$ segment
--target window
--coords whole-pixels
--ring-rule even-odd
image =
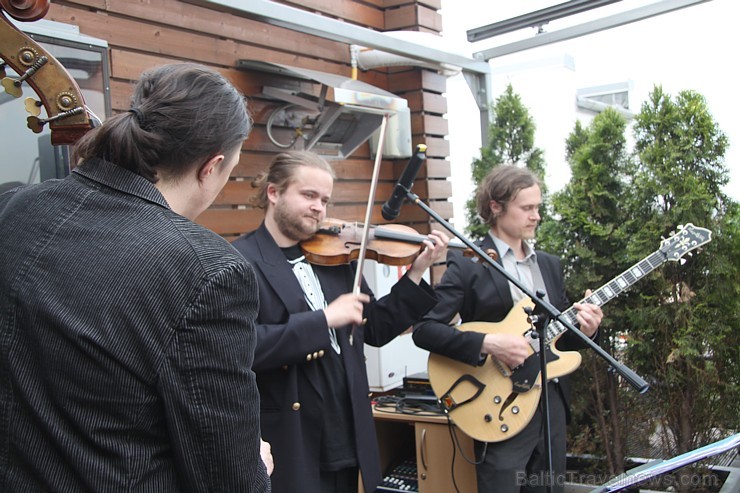
[[[617,83],[608,85],[585,88],[577,90],[577,104],[579,108],[598,113],[610,106],[629,118],[633,118],[633,114],[630,111],[630,95],[632,87],[632,81]]]

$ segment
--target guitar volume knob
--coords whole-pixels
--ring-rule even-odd
[[[519,413],[519,409],[518,406],[513,406],[511,410],[512,414],[516,414],[515,415]]]
[[[493,402],[496,404],[500,404],[502,402],[502,398],[500,396],[496,396],[493,398]]]
[[[504,424],[502,424],[500,428],[502,432],[506,433],[509,430],[508,425]]]

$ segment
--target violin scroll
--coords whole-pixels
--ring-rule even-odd
[[[49,9],[49,0],[0,0],[0,7],[7,12],[10,16],[19,21],[30,22],[38,20],[45,16]]]
[[[495,249],[489,248],[484,253],[494,261],[497,261],[499,256]],[[470,248],[468,248],[463,251],[463,257],[478,257],[478,254]],[[487,264],[484,264],[484,267],[487,267]]]
[[[3,71],[1,84],[6,93],[14,97],[21,97],[24,83],[30,85],[41,101],[27,101],[25,106],[31,115],[26,119],[28,127],[35,133],[40,133],[45,125],[49,124],[52,145],[73,144],[93,126],[87,112],[80,88],[64,67],[40,45],[9,22],[5,16],[0,13],[0,56],[3,61],[3,67],[7,65],[20,75],[16,78],[8,77]],[[0,6],[12,17],[21,21],[32,21],[40,19],[48,12],[49,1],[15,0],[0,0]],[[41,105],[46,109],[46,118],[39,118]]]

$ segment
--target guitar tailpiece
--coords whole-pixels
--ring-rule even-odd
[[[473,376],[468,374],[464,374],[457,379],[449,389],[449,390],[442,395],[439,400],[442,407],[446,412],[451,411],[457,408],[473,401],[479,397],[485,388],[487,386]],[[458,403],[451,394],[455,389],[455,388],[463,382],[467,382],[476,387],[476,391],[470,398]]]

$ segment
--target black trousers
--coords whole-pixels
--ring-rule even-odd
[[[550,381],[548,385],[548,397],[550,405],[550,431],[552,451],[552,480],[548,475],[546,469],[546,446],[544,436],[544,420],[540,405],[529,424],[520,433],[505,441],[492,443],[475,442],[476,456],[479,462],[484,453],[483,461],[477,466],[478,493],[543,493],[547,491],[546,484],[550,483],[552,493],[563,493],[564,487],[566,460],[566,413],[565,404],[557,384]]]
[[[353,467],[334,471],[320,471],[320,477],[321,493],[358,493],[358,473],[359,471],[357,467]]]

